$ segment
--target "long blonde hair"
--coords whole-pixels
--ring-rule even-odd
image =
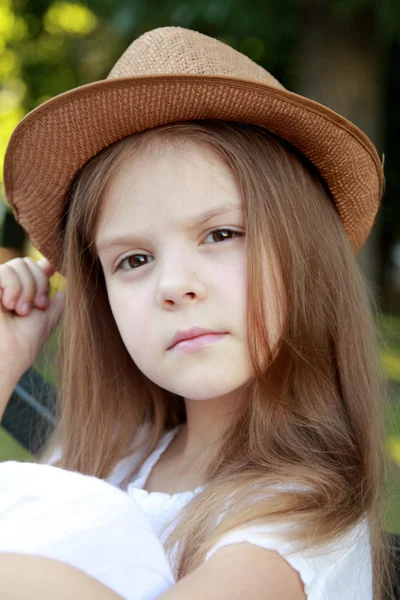
[[[243,388],[243,407],[226,431],[205,470],[205,488],[186,506],[165,545],[168,550],[180,544],[176,576],[181,577],[197,566],[222,534],[242,524],[255,520],[296,525],[289,535],[305,546],[314,546],[337,538],[366,516],[370,525],[374,570],[374,598],[381,600],[384,577],[385,547],[382,531],[383,437],[384,384],[380,369],[374,313],[376,309],[326,187],[311,164],[284,140],[254,125],[211,121],[172,124],[130,136],[106,149],[85,166],[72,184],[65,220],[64,269],[67,275],[67,302],[60,343],[60,384],[59,425],[48,447],[63,446],[59,467],[105,478],[130,451],[135,434],[143,423],[151,423],[151,434],[135,472],[153,450],[162,433],[185,421],[184,400],[149,381],[136,367],[123,344],[109,306],[103,274],[94,244],[97,219],[103,191],[128,154],[133,155],[147,144],[171,143],[184,137],[206,146],[224,159],[235,175],[245,205],[248,257],[248,344],[255,375]],[[276,352],[271,349],[264,307],[265,268],[260,256],[277,263],[285,294],[286,307],[282,335]],[[269,488],[268,496],[259,490]]]

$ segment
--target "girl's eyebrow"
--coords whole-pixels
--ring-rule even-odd
[[[204,225],[213,218],[217,216],[224,215],[232,213],[236,213],[239,215],[243,214],[243,210],[241,204],[226,204],[224,205],[217,206],[206,210],[192,218],[187,221],[186,227],[189,231],[195,229],[200,226]]]
[[[192,231],[197,228],[203,226],[215,217],[224,215],[225,216],[230,215],[243,216],[243,207],[239,204],[228,204],[212,207],[187,220],[183,225],[188,231]],[[128,232],[118,236],[100,239],[97,244],[97,249],[99,253],[108,251],[114,246],[122,246],[131,244],[135,232]]]

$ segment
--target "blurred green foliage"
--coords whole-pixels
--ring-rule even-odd
[[[4,429],[0,426],[0,462],[3,462],[13,460],[13,461],[30,462],[34,460],[34,457],[18,442]]]

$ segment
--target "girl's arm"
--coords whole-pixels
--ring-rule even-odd
[[[0,553],[0,599],[6,600],[121,600],[120,596],[107,587],[76,568],[56,560],[37,556],[12,553]]]
[[[50,299],[49,294],[50,289],[49,279],[55,272],[54,267],[44,258],[36,262],[29,258],[13,258],[6,263],[0,265],[0,422],[10,397],[19,379],[28,368],[34,363],[46,340],[60,320],[64,308],[65,291],[61,291]]]
[[[284,559],[274,552],[263,548],[245,543],[225,547],[216,552],[211,558],[160,596],[158,600],[222,600],[226,599],[233,600],[305,600],[304,588],[298,574]],[[92,578],[73,567],[51,559],[15,554],[0,554],[0,593],[2,600],[68,600],[122,600],[121,597]]]
[[[0,364],[0,423],[1,421],[9,400],[17,384],[22,373],[18,372],[14,372],[9,369],[8,370],[4,369],[3,371]]]

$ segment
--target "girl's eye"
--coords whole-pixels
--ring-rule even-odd
[[[242,237],[245,235],[244,232],[241,232],[230,229],[224,228],[226,229],[217,229],[209,233],[207,237],[205,238],[206,240],[211,237],[212,235],[214,239],[213,241],[217,243],[227,240],[231,239],[236,236],[238,237]]]
[[[117,271],[127,271],[135,269],[146,264],[148,264],[145,259],[153,259],[148,255],[135,254],[137,255],[131,255],[126,257],[120,261],[117,265],[115,269]],[[122,265],[127,264],[126,268]]]
[[[152,256],[143,254],[134,254],[124,258],[115,266],[115,271],[129,271],[145,265],[155,259]],[[224,229],[217,229],[209,233],[205,239],[206,240],[212,236],[213,238],[213,242],[218,243],[237,237],[244,237],[245,233],[226,228]],[[152,259],[148,261],[148,263],[146,259]],[[124,264],[128,265],[124,268]],[[204,242],[208,244],[209,242]]]

